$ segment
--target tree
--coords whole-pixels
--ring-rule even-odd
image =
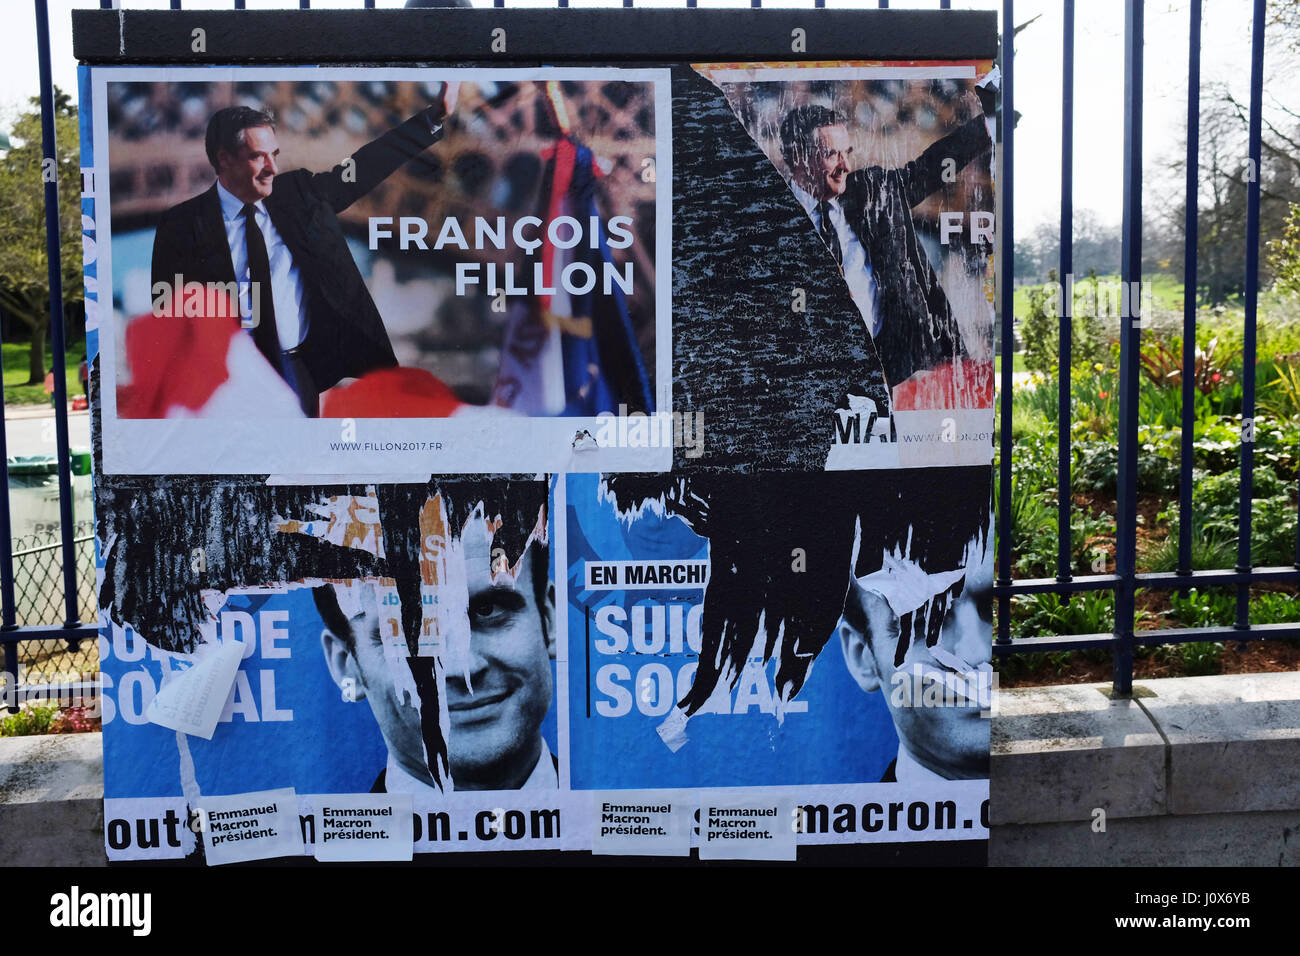
[[[0,219],[0,307],[30,330],[29,384],[40,384],[45,378],[45,341],[50,322],[48,267],[46,251],[43,164],[39,97],[30,99],[31,107],[17,118],[9,134],[12,146],[0,161],[0,207],[6,211]],[[63,301],[66,314],[75,314],[82,308],[84,293],[82,274],[82,230],[80,206],[80,156],[77,109],[68,96],[55,88],[56,169],[60,199],[59,220]]]
[[[1300,296],[1300,205],[1292,203],[1282,236],[1270,242],[1268,246],[1269,264],[1276,274],[1275,287],[1278,291],[1291,296]]]
[[[1271,246],[1282,238],[1291,203],[1300,202],[1300,113],[1286,106],[1266,91],[1261,142],[1261,168],[1256,171],[1248,161],[1249,104],[1236,99],[1226,84],[1217,83],[1202,89],[1199,123],[1200,149],[1198,172],[1198,292],[1202,300],[1217,306],[1242,293],[1245,283],[1246,226],[1249,184],[1258,176],[1260,191],[1260,240]],[[1166,161],[1154,184],[1159,196],[1150,204],[1154,243],[1149,252],[1168,262],[1168,271],[1182,278],[1182,251],[1185,240],[1185,170],[1186,139]],[[1261,258],[1259,281],[1265,284],[1273,279],[1274,261]],[[1290,13],[1295,4],[1282,8],[1300,29],[1300,12]],[[1292,42],[1300,46],[1300,34]]]
[[[1206,290],[1206,297],[1210,305],[1223,304],[1231,294],[1239,294],[1245,285],[1245,235],[1247,190],[1243,179],[1238,177],[1246,149],[1240,126],[1225,106],[1226,99],[1215,96],[1201,113],[1199,175],[1201,186],[1197,215],[1198,233],[1198,285]]]
[[[1072,272],[1077,277],[1093,272],[1105,275],[1118,272],[1121,255],[1121,231],[1119,225],[1102,224],[1093,210],[1084,208],[1075,210],[1072,219]],[[1019,241],[1016,246],[1016,277],[1041,282],[1047,280],[1048,273],[1059,270],[1060,256],[1059,220],[1038,223],[1027,238]]]
[[[1059,283],[1056,269],[1048,271],[1048,285],[1028,287],[1025,291],[1028,307],[1020,319],[1018,332],[1024,344],[1023,354],[1026,368],[1052,376],[1058,374],[1061,319],[1065,306],[1065,286]],[[1106,358],[1110,336],[1098,312],[1098,278],[1095,270],[1090,269],[1086,277],[1072,284],[1071,325],[1071,366],[1091,376],[1093,364]]]
[[[1245,131],[1225,87],[1217,86],[1203,92],[1199,126],[1197,221],[1197,297],[1211,305],[1219,305],[1242,292],[1245,274],[1246,172],[1243,160],[1247,154]],[[1152,205],[1151,237],[1155,244],[1154,254],[1169,261],[1168,272],[1184,280],[1183,255],[1186,239],[1186,138],[1166,159],[1154,187],[1156,201]]]

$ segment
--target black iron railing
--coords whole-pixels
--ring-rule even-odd
[[[1250,586],[1267,583],[1300,584],[1300,538],[1292,567],[1252,567],[1252,486],[1254,455],[1257,317],[1259,282],[1261,126],[1266,0],[1253,1],[1248,147],[1247,212],[1237,562],[1232,570],[1193,570],[1193,461],[1196,337],[1197,218],[1202,0],[1191,0],[1186,169],[1186,232],[1178,569],[1172,572],[1137,572],[1138,440],[1141,337],[1149,322],[1133,293],[1142,279],[1142,140],[1144,9],[1143,0],[1127,0],[1125,30],[1124,201],[1121,264],[1120,369],[1115,574],[1074,575],[1071,557],[1071,325],[1069,315],[1062,316],[1059,352],[1058,451],[1058,571],[1054,578],[1012,580],[1011,522],[1012,488],[1012,364],[1006,352],[1001,370],[998,582],[999,619],[994,651],[998,654],[1108,648],[1113,655],[1114,692],[1131,694],[1135,646],[1300,637],[1300,623],[1251,625],[1249,604]],[[1112,633],[1053,635],[1011,639],[1011,601],[1014,596],[1048,592],[1066,595],[1103,589],[1115,594],[1115,621]],[[1137,589],[1180,590],[1218,586],[1236,587],[1237,619],[1231,627],[1167,628],[1135,631]],[[1060,270],[1062,278],[1072,273],[1072,234],[1074,1],[1064,0]],[[1015,236],[1010,211],[1014,188],[1014,123],[1004,123],[1000,273],[1002,342],[1011,343],[1014,329],[1013,282]],[[1003,0],[1004,116],[1014,115],[1013,0]]]

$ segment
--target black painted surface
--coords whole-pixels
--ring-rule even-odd
[[[738,9],[481,9],[213,11],[73,10],[73,45],[76,58],[92,63],[234,63],[267,61],[318,63],[371,58],[386,61],[529,58],[571,62],[627,59],[719,60],[929,58],[993,58],[997,53],[996,13],[989,11],[946,11]],[[492,50],[493,29],[506,28],[506,53]],[[194,52],[192,30],[205,30],[205,53]],[[805,50],[793,50],[792,30],[805,30]]]
[[[872,398],[882,410],[890,404],[876,352],[845,282],[791,190],[736,117],[719,90],[686,66],[673,69],[673,410],[703,416],[704,453],[692,459],[681,446],[674,453],[674,472],[723,471],[748,473],[763,470],[821,471],[834,437],[834,411],[847,391]],[[791,305],[796,287],[806,292],[806,312],[795,312]]]

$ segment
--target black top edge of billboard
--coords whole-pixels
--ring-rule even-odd
[[[997,54],[997,14],[991,11],[772,9],[491,9],[192,11],[73,10],[73,49],[78,60],[95,64],[167,63],[200,65],[248,62],[312,63],[378,61],[436,62],[545,60],[550,61],[735,61],[889,59],[993,59]],[[801,49],[794,30],[804,30]],[[506,30],[503,46],[497,28]]]

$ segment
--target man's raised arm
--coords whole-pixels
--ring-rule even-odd
[[[944,185],[944,168],[947,160],[953,160],[952,171],[960,170],[972,160],[990,148],[992,144],[984,115],[978,114],[961,127],[931,145],[916,159],[893,171],[901,178],[905,197],[909,207],[915,206]]]
[[[455,102],[455,84],[448,84],[441,100],[416,114],[359,149],[346,160],[327,172],[311,174],[310,188],[313,193],[330,204],[336,212],[341,212],[376,186],[403,165],[442,138],[445,120]]]

